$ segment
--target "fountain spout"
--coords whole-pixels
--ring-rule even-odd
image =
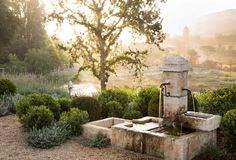
[[[163,106],[162,99],[163,95],[167,96],[170,94],[167,93],[166,95],[166,86],[171,84],[169,83],[171,82],[165,82],[167,83],[162,83],[160,86],[159,102],[159,117],[162,117],[163,113],[162,115],[162,111],[163,109],[162,110]]]
[[[193,95],[190,89],[184,88],[181,90],[189,92],[188,93],[189,96],[190,94],[192,101],[193,107],[193,111],[196,112],[195,105],[195,103]],[[187,107],[189,108],[189,106]],[[188,109],[188,110],[189,110],[190,109]]]

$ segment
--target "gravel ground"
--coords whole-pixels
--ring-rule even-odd
[[[45,160],[43,159],[52,160],[65,160],[63,159],[70,160],[157,160],[156,158],[150,157],[137,153],[120,149],[114,147],[110,147],[103,149],[91,148],[84,145],[85,140],[81,137],[74,137],[69,140],[65,143],[60,146],[55,147],[47,150],[33,148],[27,144],[26,139],[26,133],[15,115],[8,115],[10,116],[1,117],[0,120],[0,160]]]

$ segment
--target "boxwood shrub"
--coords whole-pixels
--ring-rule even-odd
[[[139,111],[138,104],[134,101],[132,102],[130,102],[126,108],[124,113],[123,118],[128,119],[137,119],[142,117],[142,113]]]
[[[91,97],[81,96],[83,97],[76,97],[72,100],[71,105],[73,107],[80,108],[78,109],[86,111],[88,112],[90,121],[92,121],[97,120],[101,118],[101,110],[102,110],[100,105],[98,101],[95,98]]]
[[[123,116],[123,108],[121,104],[119,102],[115,101],[111,101],[106,104],[106,105],[108,109],[108,117],[115,117],[122,118]]]
[[[148,104],[148,115],[151,116],[158,117],[159,115],[159,95],[157,92],[155,95],[154,93],[150,100]]]
[[[59,120],[60,116],[60,105],[54,98],[49,95],[45,94],[32,94],[26,97],[22,97],[18,102],[16,105],[16,112],[20,119],[25,114],[26,114],[31,106],[41,106],[41,105],[45,106],[51,110],[53,114],[55,119],[58,120]]]
[[[142,115],[140,111],[134,110],[130,110],[132,111],[127,112],[126,111],[123,117],[123,118],[132,120],[133,119],[137,119],[142,117]]]
[[[157,87],[147,87],[149,88],[144,88],[139,91],[138,96],[138,105],[141,112],[143,116],[147,116],[148,114],[148,108],[150,101],[151,100],[153,96],[159,97],[159,88]],[[158,104],[159,103],[155,104],[158,105]]]
[[[109,89],[101,92],[98,97],[98,100],[102,108],[102,117],[105,118],[108,116],[108,110],[107,103],[111,101],[115,101],[120,103],[123,109],[125,109],[128,105],[131,100],[131,99],[128,93],[123,90],[116,88],[112,89]]]
[[[82,129],[81,125],[86,122],[88,121],[88,113],[86,111],[82,111],[77,108],[71,108],[68,112],[64,112],[61,114],[60,121],[66,122],[67,123],[71,126],[71,130],[73,135],[80,135],[82,133]]]
[[[235,150],[236,146],[236,109],[231,110],[227,111],[225,115],[223,117],[221,123],[221,127],[224,134],[224,136],[226,143],[231,147],[229,148],[234,148]]]
[[[14,95],[16,92],[16,87],[14,83],[7,79],[1,78],[0,79],[0,96],[4,95],[5,93]]]
[[[21,120],[24,127],[28,129],[34,129],[32,128],[40,129],[46,126],[47,126],[51,125],[54,121],[54,116],[52,112],[45,106],[31,106],[28,111],[25,115],[23,115]]]
[[[70,110],[71,106],[71,100],[67,98],[60,98],[56,101],[60,104],[61,112],[68,111]]]
[[[236,109],[236,85],[232,85],[232,86],[226,88],[222,88],[208,91],[200,94],[201,95],[196,96],[199,105],[198,106],[198,107],[200,111],[213,114],[217,114],[223,116],[227,111],[232,109]]]

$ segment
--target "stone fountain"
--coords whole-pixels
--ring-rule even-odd
[[[83,135],[88,138],[94,138],[97,133],[100,132],[108,135],[111,140],[112,145],[137,152],[161,158],[167,160],[191,160],[200,153],[207,145],[216,145],[216,130],[219,126],[221,117],[217,115],[188,111],[188,92],[191,92],[188,88],[188,71],[191,69],[186,59],[179,56],[173,56],[168,58],[167,58],[161,68],[163,75],[163,82],[160,87],[161,91],[159,110],[159,117],[144,117],[140,119],[128,120],[113,117],[88,123],[83,126],[84,131]]]

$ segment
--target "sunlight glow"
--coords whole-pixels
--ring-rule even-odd
[[[45,28],[49,36],[56,36],[64,43],[65,43],[69,40],[73,40],[72,41],[76,39],[76,35],[74,31],[75,29],[71,26],[67,22],[63,23],[60,30],[57,29],[57,26],[55,22],[47,22]],[[131,34],[131,32],[129,29],[125,29],[122,33],[119,39],[119,43],[126,46],[130,45],[132,43],[138,43],[143,42],[147,39],[143,36],[135,35]],[[54,10],[52,3],[53,5],[53,0],[43,0],[43,2],[45,6],[45,11],[47,14]],[[71,8],[75,7],[74,6],[73,1],[69,1],[67,2],[71,2],[67,5]],[[89,12],[85,10],[84,10],[80,10],[83,12]],[[77,27],[78,30],[84,29],[80,28]],[[109,23],[113,23],[111,22],[106,22]],[[86,13],[88,14],[90,13]]]
[[[163,19],[163,28],[164,32],[169,33],[172,35],[178,35],[182,34],[183,28],[190,25],[194,23],[197,18],[210,13],[224,10],[229,9],[236,8],[236,0],[167,0],[166,4],[161,5],[161,11]],[[62,31],[56,31],[56,27],[55,23],[51,22],[46,24],[46,29],[49,35],[51,36],[56,34],[62,41],[66,41],[70,39],[75,39],[75,34],[73,30],[69,24],[63,24]],[[138,36],[132,37],[132,36],[127,29],[122,34],[119,41],[126,45],[137,42],[142,42],[146,39],[144,37],[140,37],[135,42],[134,40]],[[45,5],[45,9],[46,13],[52,12],[53,8],[51,3],[56,2],[53,0],[42,0]],[[73,1],[71,0],[67,6],[73,6]]]

